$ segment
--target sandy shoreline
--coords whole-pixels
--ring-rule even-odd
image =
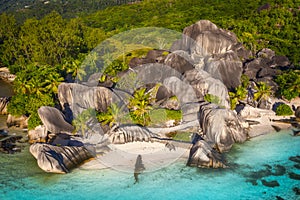
[[[116,144],[108,146],[113,150],[102,155],[86,163],[79,168],[84,169],[105,169],[109,168],[120,171],[131,173],[134,171],[135,167],[136,160],[138,155],[142,155],[142,160],[145,167],[144,172],[148,172],[163,168],[178,160],[183,160],[187,161],[189,154],[189,148],[179,147],[175,144],[175,150],[169,150],[164,143],[158,142],[131,142],[133,143],[120,144]]]
[[[185,162],[187,162],[189,155],[189,151],[192,145],[192,144],[176,142],[171,142],[176,148],[175,152],[174,150],[170,151],[166,146],[165,142],[161,142],[156,141],[152,142],[135,142],[123,144],[116,144],[108,146],[113,150],[103,155],[100,155],[96,158],[84,164],[79,168],[84,169],[107,169],[109,168],[121,171],[132,173],[134,170],[136,159],[138,155],[142,156],[143,163],[145,166],[145,172],[159,169],[165,167],[178,160],[182,160]],[[247,118],[247,120],[259,122],[259,124],[250,126],[249,134],[250,138],[256,137],[270,133],[276,131],[273,126],[275,126],[283,130],[292,128],[290,124],[277,122],[271,120],[288,119],[289,117],[276,116],[274,112],[268,112],[263,114],[259,117]]]

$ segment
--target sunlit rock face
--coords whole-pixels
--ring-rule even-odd
[[[206,142],[210,144],[220,152],[224,152],[229,150],[235,142],[240,142],[238,143],[244,142],[247,138],[247,132],[246,127],[243,126],[243,122],[233,111],[226,109],[221,108],[214,104],[205,103],[205,102],[200,105],[199,116],[200,127],[202,128],[203,132],[203,137]]]
[[[227,166],[223,163],[222,155],[211,147],[208,143],[203,140],[199,140],[192,146],[187,164],[189,166],[202,167],[211,168],[223,168]]]
[[[221,105],[227,108],[229,108],[229,100],[228,91],[226,87],[220,80],[213,78],[210,74],[203,70],[199,69],[188,70],[184,75],[184,78],[193,88],[197,97],[198,101],[203,101],[206,94],[210,94],[218,97]]]
[[[74,127],[66,121],[64,116],[62,112],[57,109],[53,107],[45,106],[43,106],[38,109],[38,114],[41,120],[46,128],[46,130],[54,134],[59,133],[71,133],[74,131]]]
[[[33,156],[37,159],[38,166],[43,170],[47,172],[56,173],[66,173],[86,160],[93,157],[87,149],[83,146],[78,147],[76,146],[62,146],[62,147],[50,145],[51,144],[45,144],[35,143],[30,146],[30,151]]]
[[[62,109],[65,114],[68,121],[70,121],[84,110],[89,109],[87,108],[92,108],[98,111],[102,112],[106,111],[108,106],[112,103],[112,92],[108,88],[100,87],[93,87],[85,86],[80,84],[72,83],[61,83],[58,88],[58,96]]]
[[[110,135],[110,139],[111,143],[116,144],[122,144],[130,142],[134,142],[138,141],[143,142],[141,141],[147,142],[151,141],[153,137],[158,137],[158,135],[148,130],[147,128],[136,125],[125,125],[118,127],[118,128],[114,133]]]
[[[235,34],[217,27],[216,25],[211,22],[207,20],[201,20],[196,23],[192,25],[185,28],[183,32],[183,36],[181,40],[175,42],[170,51],[182,50],[187,52],[193,61],[196,68],[205,70],[215,78],[223,82],[227,88],[231,89],[237,87],[240,83],[240,77],[242,73],[242,60],[244,60],[251,56],[251,51],[246,50],[239,42]]]

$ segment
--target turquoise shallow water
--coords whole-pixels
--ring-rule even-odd
[[[139,182],[134,184],[133,174],[124,173],[111,170],[91,170],[75,169],[69,174],[64,175],[50,174],[45,173],[38,168],[35,160],[28,152],[28,146],[21,154],[7,155],[0,155],[0,200],[13,199],[60,199],[64,200],[71,199],[271,199],[275,199],[279,196],[285,199],[300,199],[292,189],[295,187],[300,187],[300,181],[289,178],[288,173],[292,172],[300,174],[300,170],[294,166],[296,163],[289,160],[290,156],[300,155],[300,137],[292,137],[289,131],[278,132],[256,138],[243,144],[234,146],[231,152],[226,155],[230,166],[228,169],[199,169],[186,167],[184,161],[179,161],[163,169],[154,172],[141,174]],[[267,187],[262,184],[262,179],[269,181],[275,180],[279,183],[279,187]],[[275,177],[273,172],[278,165],[284,166],[286,171],[281,175]],[[265,172],[271,172],[273,175],[269,174]]]

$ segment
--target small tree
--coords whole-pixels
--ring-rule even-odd
[[[132,98],[129,99],[129,102],[128,107],[130,110],[130,114],[133,119],[139,124],[140,124],[144,126],[148,125],[150,121],[150,117],[149,112],[153,109],[151,105],[155,100],[152,96],[150,92],[146,93],[146,88],[142,88],[140,89],[135,91],[135,92]]]
[[[231,109],[233,110],[235,109],[237,104],[238,104],[239,100],[244,100],[246,98],[247,94],[247,89],[241,85],[237,87],[234,92],[229,92],[230,101]]]
[[[291,108],[286,104],[283,104],[279,105],[276,109],[276,115],[280,116],[284,116],[293,115],[293,112]]]
[[[258,82],[254,89],[257,91],[254,94],[254,100],[258,102],[258,104],[263,100],[267,100],[271,95],[271,86],[268,85],[264,82]]]
[[[72,122],[72,123],[75,127],[76,132],[77,131],[80,131],[83,136],[84,136],[85,133],[89,128],[87,124],[89,120],[93,119],[91,118],[96,118],[96,113],[94,109],[90,108],[88,108],[80,113]]]

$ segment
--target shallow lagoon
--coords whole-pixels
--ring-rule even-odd
[[[83,168],[79,168],[72,171],[72,173],[63,175],[51,174],[47,174],[38,168],[35,159],[28,153],[28,147],[25,148],[22,153],[11,155],[1,155],[0,160],[1,165],[0,168],[0,199],[103,199],[274,199],[279,196],[285,199],[300,199],[293,190],[294,187],[300,187],[300,181],[296,180],[290,179],[288,173],[292,172],[300,174],[300,170],[295,167],[295,162],[288,160],[292,156],[300,155],[300,137],[292,137],[290,131],[283,131],[281,132],[268,134],[251,140],[243,144],[234,146],[231,152],[226,155],[230,168],[226,169],[198,169],[185,166],[185,162],[180,160],[167,167],[154,172],[144,173],[139,176],[139,182],[135,184],[133,173],[125,173],[107,169],[103,170],[87,170]],[[277,180],[280,186],[274,187],[267,187],[262,184],[262,179],[268,181]],[[275,172],[278,166],[286,166],[283,175],[275,176]]]

